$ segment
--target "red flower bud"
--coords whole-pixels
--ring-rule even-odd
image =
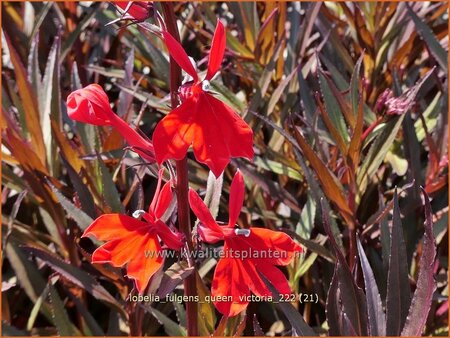
[[[153,2],[143,1],[128,2],[126,1],[118,1],[113,3],[123,10],[123,19],[130,19],[135,21],[140,22],[144,21],[149,18],[153,15]]]
[[[92,84],[84,88],[75,91],[70,94],[67,99],[67,104],[68,114],[71,119],[81,122],[96,125],[111,125],[111,118],[115,115],[110,106],[108,97],[101,87],[97,84]]]
[[[84,88],[75,91],[70,94],[67,99],[67,104],[68,114],[71,119],[81,122],[96,125],[104,126],[108,125],[114,127],[126,140],[133,150],[150,163],[155,162],[153,144],[149,141],[145,139],[139,134],[123,120],[112,111],[107,94],[103,91],[102,87],[97,84],[91,84]]]

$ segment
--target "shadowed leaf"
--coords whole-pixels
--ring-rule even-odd
[[[177,323],[165,315],[165,314],[154,308],[151,308],[150,310],[152,314],[157,320],[164,328],[166,333],[170,336],[187,336],[187,332],[185,328],[181,326]]]
[[[380,295],[372,269],[366,256],[363,248],[359,239],[357,239],[357,246],[364,278],[368,316],[369,328],[369,334],[372,336],[386,336],[386,319],[385,314],[383,311],[382,303]]]
[[[367,335],[367,314],[366,303],[363,291],[356,285],[349,267],[344,256],[338,246],[331,231],[329,223],[329,214],[322,200],[322,219],[324,228],[328,236],[337,258],[334,274],[328,295],[331,299],[327,301],[327,313],[330,313],[333,317],[328,319],[330,330],[330,335],[338,334],[339,335]],[[335,323],[330,322],[337,316],[340,319]]]
[[[175,263],[170,267],[166,270],[162,278],[159,289],[157,294],[160,298],[164,298],[174,290],[177,286],[183,282],[183,280],[193,272],[193,267],[188,267],[186,262],[181,262],[179,263]]]
[[[354,224],[351,211],[344,196],[342,185],[333,173],[329,171],[329,170],[300,133],[297,127],[293,126],[292,129],[294,136],[297,140],[297,144],[316,173],[319,180],[321,182],[322,188],[325,194],[331,201],[335,203],[339,211],[346,221],[349,228],[353,228]]]
[[[30,134],[32,142],[32,147],[45,166],[46,160],[45,144],[44,141],[40,121],[40,115],[38,109],[37,99],[35,94],[32,90],[31,86],[27,79],[26,71],[6,32],[4,32],[5,39],[8,47],[11,61],[14,67],[18,90],[19,95],[22,100],[23,107],[25,111],[25,118],[28,130]]]
[[[99,300],[101,300],[112,306],[126,317],[123,307],[119,302],[90,275],[86,272],[78,268],[63,261],[59,258],[39,249],[30,247],[25,247],[24,250],[35,255],[35,256],[39,258],[54,270],[73,283],[87,291],[94,297]]]
[[[78,208],[70,201],[49,182],[48,183],[49,185],[66,212],[77,224],[84,231],[94,220],[80,209]]]
[[[433,269],[436,253],[436,246],[433,234],[432,210],[428,196],[422,187],[422,191],[425,201],[425,232],[422,245],[422,255],[419,264],[419,272],[416,289],[412,299],[405,325],[401,333],[402,336],[418,336],[422,335],[426,320],[431,307],[433,294],[436,289],[436,283],[434,279],[434,274]]]
[[[445,50],[439,42],[436,37],[431,30],[429,26],[424,23],[411,8],[409,4],[406,3],[406,7],[408,11],[408,13],[411,17],[419,33],[425,42],[428,46],[431,53],[436,59],[436,60],[445,72],[448,72],[448,51]]]
[[[273,300],[281,310],[287,318],[296,334],[300,336],[318,336],[311,327],[309,327],[300,314],[297,309],[295,309],[291,303],[284,301],[280,301],[281,298],[278,291],[268,279],[263,275],[259,274],[262,279],[265,283],[271,292],[273,296]]]
[[[400,335],[401,331],[406,319],[411,301],[410,290],[408,275],[408,264],[406,256],[406,249],[404,240],[399,208],[398,201],[397,191],[395,191],[394,198],[394,204],[393,217],[390,235],[389,268],[388,275],[386,306],[386,315],[387,319],[386,334],[396,336]]]
[[[69,336],[82,335],[79,331],[72,323],[69,318],[65,308],[64,304],[60,298],[55,288],[51,285],[49,285],[49,300],[53,318],[53,322],[60,336]]]

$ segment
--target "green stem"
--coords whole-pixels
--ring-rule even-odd
[[[191,236],[191,232],[190,211],[188,199],[189,182],[188,177],[187,156],[176,162],[177,182],[176,188],[178,211],[178,216],[179,230],[185,234],[189,251],[193,251],[193,246]],[[171,103],[172,109],[178,106],[178,100],[177,93],[181,83],[181,69],[171,56],[170,61],[170,81]],[[170,1],[161,3],[163,10],[165,24],[168,32],[180,43],[180,38],[173,10],[173,5]],[[197,302],[186,301],[186,306],[187,326],[188,336],[198,336],[198,323]],[[196,273],[194,272],[187,277],[184,281],[184,293],[189,299],[193,296],[197,295],[196,282]]]

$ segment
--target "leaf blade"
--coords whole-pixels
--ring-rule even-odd
[[[430,202],[428,196],[422,187],[422,191],[425,201],[425,231],[423,243],[423,252],[419,263],[420,269],[416,287],[406,321],[405,325],[401,333],[402,336],[418,336],[422,335],[424,327],[426,323],[428,313],[431,307],[433,293],[436,289],[436,283],[434,280],[434,274],[433,270],[436,253],[436,246],[433,233],[432,211]]]

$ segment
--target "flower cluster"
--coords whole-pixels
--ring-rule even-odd
[[[148,163],[156,162],[160,165],[167,161],[183,159],[191,145],[196,159],[207,166],[216,176],[220,176],[233,157],[253,158],[253,131],[235,111],[216,97],[212,91],[210,82],[219,71],[226,47],[225,27],[218,21],[211,46],[206,75],[202,80],[181,45],[166,31],[162,29],[162,37],[171,56],[192,79],[179,88],[180,105],[176,107],[156,125],[151,142],[139,133],[113,112],[107,96],[99,85],[93,84],[73,92],[67,98],[68,116],[74,120],[100,126],[110,126],[120,132],[132,150]],[[200,238],[207,243],[224,242],[224,251],[251,249],[255,251],[271,250],[286,253],[278,258],[248,258],[244,263],[243,259],[226,257],[220,260],[216,268],[212,285],[212,296],[232,296],[233,301],[215,302],[216,308],[225,316],[234,316],[246,309],[248,300],[238,300],[253,293],[257,296],[267,296],[271,294],[260,275],[271,282],[280,293],[287,294],[290,290],[286,277],[275,265],[287,265],[301,248],[285,233],[260,228],[238,229],[236,223],[244,200],[245,188],[243,175],[238,170],[231,184],[228,225],[218,225],[197,193],[191,189],[189,193],[189,202],[192,210],[200,221],[198,228]],[[180,250],[185,244],[185,235],[169,227],[163,220],[171,204],[175,203],[171,179],[162,186],[164,168],[159,170],[158,187],[147,212],[139,212],[139,219],[125,215],[115,214],[106,214],[99,217],[85,230],[83,236],[91,235],[106,243],[100,246],[92,255],[92,263],[109,263],[118,267],[127,265],[127,276],[134,280],[139,293],[144,293],[152,276],[164,265],[164,255],[144,256],[147,251],[163,252],[163,245],[172,250]],[[116,4],[137,20],[142,20],[146,6],[120,3]]]

